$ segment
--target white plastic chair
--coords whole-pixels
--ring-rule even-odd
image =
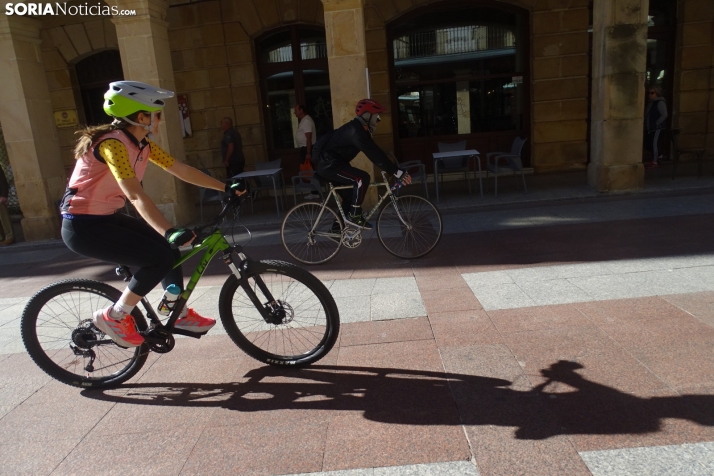
[[[487,179],[489,173],[494,174],[495,182],[494,196],[497,197],[497,183],[498,175],[506,173],[513,174],[514,178],[519,171],[522,178],[525,193],[527,193],[526,183],[523,171],[522,158],[521,159],[522,150],[527,138],[523,139],[517,136],[513,142],[512,147],[510,152],[491,152],[487,154],[486,166],[487,170]]]
[[[321,200],[323,200],[323,192],[322,187],[318,180],[314,176],[314,171],[303,170],[305,171],[300,171],[298,175],[292,177],[292,183],[294,199],[294,205],[297,205],[297,193],[310,192],[317,190],[320,196]],[[306,183],[305,180],[309,180]]]

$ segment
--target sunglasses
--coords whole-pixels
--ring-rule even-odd
[[[161,120],[162,116],[162,112],[161,111],[157,111],[153,113],[155,118],[158,120]],[[150,117],[152,113],[147,111],[141,111],[145,116]]]
[[[656,95],[656,92],[652,91],[651,91],[647,94],[652,95]]]

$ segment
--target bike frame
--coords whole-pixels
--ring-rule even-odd
[[[171,333],[200,338],[201,335],[173,327],[179,316],[211,260],[219,253],[223,252],[223,259],[263,318],[269,323],[270,311],[265,307],[275,304],[274,298],[262,279],[258,276],[254,277],[256,284],[268,301],[263,304],[239,270],[247,271],[250,265],[250,259],[243,253],[241,245],[231,246],[221,232],[217,223],[214,230],[188,253],[176,261],[174,269],[181,266],[190,259],[205,250],[198,265],[192,274],[188,283],[174,305],[167,322],[163,324],[145,296],[140,300],[150,320],[156,327]],[[123,266],[119,268],[127,281],[131,278],[131,274],[127,267]],[[234,263],[232,253],[237,252],[239,260],[238,266]],[[228,208],[229,204],[228,203],[219,216],[223,217]]]
[[[378,201],[370,211],[364,216],[367,221],[379,210],[383,202],[389,197],[393,203],[398,216],[400,220],[405,226],[409,227],[409,224],[404,220],[398,207],[393,192],[400,187],[400,185],[390,186],[386,178],[386,172],[381,172],[385,182],[371,182],[368,187],[374,187],[385,186],[386,190],[384,194],[380,196]],[[338,209],[342,218],[346,223],[347,219],[341,204],[336,190],[350,189],[354,186],[350,185],[339,186],[335,187],[329,182],[330,190],[326,199],[322,202],[320,212],[310,232],[315,234],[315,228],[320,221],[330,199],[334,197]]]

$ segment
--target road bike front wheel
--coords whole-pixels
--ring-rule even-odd
[[[442,219],[436,207],[430,202],[422,197],[410,195],[396,197],[385,206],[380,213],[377,223],[377,234],[382,244],[391,254],[404,259],[411,259],[418,258],[427,254],[435,248],[441,237],[443,229]]]
[[[279,261],[259,261],[251,264],[240,280],[233,275],[225,282],[219,297],[219,313],[226,332],[241,349],[256,360],[272,365],[289,366],[303,366],[318,361],[332,349],[338,336],[340,324],[337,306],[330,292],[321,281],[307,271],[290,263]],[[269,318],[265,319],[256,306],[260,306],[268,312]],[[265,297],[266,289],[273,299]]]
[[[316,203],[304,203],[296,206],[288,212],[282,224],[281,231],[281,238],[285,248],[291,256],[302,263],[311,264],[320,264],[332,259],[340,249],[342,243],[341,239],[342,225],[336,213],[331,209]],[[337,223],[341,231],[334,234],[332,228]]]
[[[30,356],[40,368],[53,378],[69,385],[86,388],[105,388],[118,385],[134,376],[145,363],[149,350],[147,344],[127,349],[119,346],[92,324],[92,315],[94,311],[107,308],[120,298],[122,292],[104,283],[83,279],[71,279],[49,285],[37,292],[26,305],[21,320],[21,331],[23,342]],[[142,313],[136,308],[131,312],[140,331],[148,327]]]

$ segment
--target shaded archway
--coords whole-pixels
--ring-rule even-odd
[[[299,160],[296,150],[295,133],[299,122],[292,111],[294,104],[302,104],[315,122],[317,137],[332,130],[332,119],[330,84],[324,28],[304,25],[295,25],[274,30],[256,39],[256,47],[261,93],[263,105],[262,109],[266,131],[268,153],[271,160],[281,158],[288,175],[297,173]]]
[[[406,13],[387,25],[388,56],[393,130],[397,155],[422,160],[430,169],[432,152],[436,151],[438,142],[466,141],[466,148],[482,151],[509,150],[514,137],[530,137],[530,37],[527,10],[495,2],[439,2]],[[523,156],[526,167],[530,164],[529,150],[525,150]]]
[[[107,91],[109,82],[118,81],[124,79],[119,50],[105,50],[87,57],[76,63],[75,70],[84,117],[86,125],[96,125],[111,122],[111,118],[103,112],[103,94]]]

